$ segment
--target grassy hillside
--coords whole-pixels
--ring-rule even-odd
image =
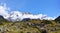
[[[5,19],[1,16],[0,19],[0,33],[60,33],[60,21],[57,20],[60,20],[60,18],[58,18],[54,20],[46,20],[34,19],[30,20],[32,19],[28,19],[28,18],[21,21],[11,22]]]
[[[43,33],[44,31],[44,30],[49,33],[60,33],[60,24],[55,22],[56,21],[43,20],[28,20],[30,21],[26,21],[14,22],[5,22],[7,21],[3,22],[5,21],[1,22],[0,23],[0,33]]]

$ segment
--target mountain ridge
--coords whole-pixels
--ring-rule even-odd
[[[43,15],[41,14],[35,15],[28,13],[23,13],[18,11],[14,11],[10,13],[6,19],[17,20],[15,19],[22,20],[25,18],[36,19],[37,19],[44,20],[42,19],[49,20],[55,20],[51,17],[47,17],[47,15]]]

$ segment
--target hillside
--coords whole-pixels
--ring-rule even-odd
[[[2,17],[4,16],[1,16],[0,18],[1,22],[0,20],[0,33],[60,33],[60,23],[56,23],[59,21],[53,20],[46,20],[34,19],[30,19],[28,18],[24,19],[21,21],[12,22],[7,20]],[[2,19],[3,20],[1,20],[1,19]]]

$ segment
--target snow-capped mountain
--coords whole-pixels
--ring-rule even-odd
[[[20,21],[26,18],[34,19],[38,19],[43,20],[43,19],[50,20],[54,20],[54,18],[50,17],[49,17],[46,15],[39,14],[35,15],[27,13],[23,13],[18,11],[13,11],[8,15],[4,17],[4,18],[11,21]]]
[[[10,9],[5,5],[7,4],[3,5],[3,7],[1,4],[0,9],[0,15],[2,15],[5,19],[13,21],[20,21],[24,19],[24,18],[37,19],[44,20],[42,19],[50,20],[54,20],[56,18],[52,17],[48,17],[47,15],[40,14],[34,15],[28,12],[24,12],[16,11],[11,11],[9,12]]]
[[[10,13],[8,18],[7,19],[15,21],[19,21],[22,20],[22,13],[18,11],[14,11]]]
[[[34,19],[38,19],[43,20],[44,19],[49,20],[53,20],[53,18],[51,17],[47,17],[47,15],[38,14],[36,15],[31,14],[27,13],[23,13],[18,11],[13,11],[8,15],[10,16],[6,19],[13,21],[20,21],[26,18]]]

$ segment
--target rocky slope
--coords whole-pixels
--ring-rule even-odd
[[[0,33],[44,33],[42,32],[49,33],[60,33],[60,23],[57,23],[53,20],[46,20],[34,19],[30,20],[32,19],[27,20],[25,19],[21,21],[11,22],[7,21],[9,22],[4,21],[0,21],[1,22],[3,23],[0,23]]]

